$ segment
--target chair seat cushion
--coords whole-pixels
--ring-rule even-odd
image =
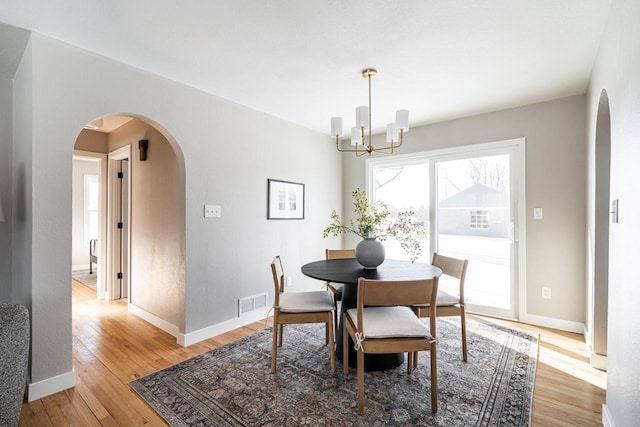
[[[330,292],[326,291],[311,291],[309,292],[286,292],[280,294],[279,307],[281,312],[314,312],[331,311],[335,309],[335,307]]]
[[[460,303],[460,299],[458,296],[448,293],[444,291],[438,290],[436,306],[442,306],[440,307],[448,306],[452,306],[456,305]],[[429,304],[418,304],[417,307],[429,307]]]
[[[431,335],[428,328],[415,314],[409,307],[365,307],[363,310],[364,338],[371,338],[412,337],[430,337]],[[357,309],[353,308],[347,311],[357,328]]]

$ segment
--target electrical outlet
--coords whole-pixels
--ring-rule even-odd
[[[546,299],[551,299],[551,288],[549,287],[541,287],[541,298]]]
[[[543,218],[543,208],[534,208],[533,211],[533,218],[536,220],[542,220]]]
[[[218,205],[204,205],[204,217],[207,218],[221,217],[221,207]]]
[[[285,276],[285,287],[290,287],[292,282],[291,277],[289,276]]]

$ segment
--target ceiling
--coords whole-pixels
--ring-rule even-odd
[[[108,116],[93,121],[87,124],[84,128],[86,129],[104,133],[109,133],[117,129],[132,120],[134,120],[133,118],[124,116]]]
[[[360,73],[363,68],[374,67],[380,73],[372,82],[372,111],[374,131],[381,131],[397,109],[409,108],[411,127],[585,93],[612,0],[405,0],[399,1],[377,0],[192,0],[183,3],[172,0],[101,1],[95,0],[1,0],[0,23],[40,33],[300,125],[328,134],[330,117],[343,116],[345,130],[354,125],[355,106],[367,104],[367,83]],[[14,53],[26,44],[25,32],[0,25],[0,73],[13,73],[21,54]]]

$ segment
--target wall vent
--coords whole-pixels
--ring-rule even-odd
[[[249,298],[243,298],[239,300],[239,316],[241,316],[245,314],[254,310],[254,302],[252,297],[247,297]]]
[[[242,298],[238,300],[238,316],[240,317],[244,315],[253,311],[261,309],[267,307],[268,301],[268,297],[266,292],[259,294]]]
[[[254,297],[254,309],[258,309],[262,308],[267,307],[268,301],[267,297],[267,293],[263,293]]]

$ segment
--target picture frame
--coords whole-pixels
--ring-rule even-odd
[[[305,211],[305,185],[301,183],[272,179],[268,179],[267,216],[267,220],[300,220],[304,219]]]

